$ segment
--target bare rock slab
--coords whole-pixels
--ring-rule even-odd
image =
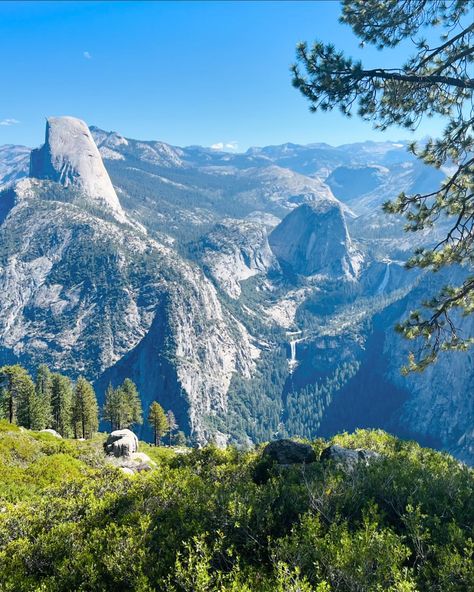
[[[281,465],[287,465],[303,463],[311,463],[316,461],[316,455],[312,447],[308,444],[298,442],[288,439],[281,439],[268,444],[264,450],[263,455],[275,461]]]
[[[323,450],[320,459],[323,462],[328,461],[332,461],[338,465],[348,470],[353,470],[360,463],[367,465],[374,460],[380,459],[381,455],[375,451],[364,449],[350,449],[337,445],[332,445]]]

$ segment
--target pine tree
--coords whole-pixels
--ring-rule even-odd
[[[170,409],[166,413],[166,417],[168,424],[169,441],[169,445],[171,446],[172,436],[173,433],[178,427],[174,414]]]
[[[51,408],[52,416],[51,427],[64,437],[69,437],[71,433],[72,401],[72,384],[68,377],[54,372],[51,377]]]
[[[120,429],[119,402],[119,398],[120,394],[117,388],[115,390],[109,382],[105,395],[104,405],[103,407],[102,416],[105,421],[109,421],[111,425],[111,431],[118,429]]]
[[[52,376],[50,371],[46,365],[43,364],[38,367],[37,372],[35,386],[35,408],[36,406],[33,429],[39,430],[52,427]]]
[[[143,422],[142,415],[142,409],[139,394],[135,385],[130,379],[125,379],[122,385],[115,390],[110,383],[106,392],[103,410],[103,420],[110,421],[112,431],[118,429],[129,428],[135,424],[140,424]]]
[[[120,388],[122,395],[122,399],[124,400],[125,414],[124,427],[130,427],[135,424],[142,424],[143,422],[141,400],[135,384],[127,377]]]
[[[421,148],[412,143],[409,150],[425,163],[434,167],[450,169],[445,180],[438,189],[430,193],[400,194],[397,199],[384,205],[385,212],[404,215],[407,219],[406,230],[412,232],[441,231],[441,239],[416,250],[406,266],[425,268],[435,272],[451,264],[461,264],[464,272],[463,282],[457,286],[446,286],[434,297],[423,303],[426,312],[413,311],[397,329],[415,344],[404,372],[422,370],[436,359],[440,351],[450,349],[463,350],[474,343],[474,337],[460,333],[455,319],[474,312],[474,276],[471,271],[474,254],[474,118],[474,80],[472,66],[474,59],[474,25],[472,21],[473,0],[455,0],[448,2],[437,0],[344,0],[341,21],[351,26],[363,45],[368,42],[380,49],[397,47],[401,42],[413,44],[413,55],[398,68],[364,68],[361,61],[346,56],[331,44],[316,43],[310,48],[303,42],[297,48],[297,64],[293,66],[293,84],[310,101],[310,111],[328,111],[337,107],[344,115],[351,116],[354,111],[364,120],[373,122],[376,128],[384,130],[394,124],[414,131],[424,118],[436,116],[446,118],[446,125],[441,138],[428,140]],[[440,42],[431,43],[422,36],[422,30],[428,28],[434,32],[438,26]],[[452,312],[457,310],[459,314],[453,318]]]
[[[35,396],[34,384],[28,372],[21,365],[13,365],[0,368],[0,382],[1,404],[4,417],[11,423],[15,423],[30,429],[34,420]]]
[[[72,423],[75,437],[89,439],[98,431],[98,406],[96,396],[92,385],[81,376],[77,381],[73,396],[72,417]]]
[[[186,436],[184,432],[180,430],[181,431],[178,431],[174,439],[174,442],[176,446],[185,446],[187,445],[187,441]]]
[[[167,418],[163,409],[158,402],[155,401],[150,405],[148,417],[148,420],[154,431],[154,442],[155,446],[159,445],[162,437],[168,429],[168,423]]]

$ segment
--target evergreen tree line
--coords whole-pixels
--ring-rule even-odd
[[[98,431],[99,417],[99,410],[95,393],[91,384],[84,377],[79,377],[74,386],[69,378],[61,374],[51,372],[46,365],[40,365],[37,370],[35,382],[26,369],[19,365],[11,365],[0,367],[0,415],[11,423],[19,425],[31,430],[53,429],[64,437],[90,438]]]
[[[67,376],[53,372],[44,364],[37,368],[35,381],[27,370],[20,365],[8,365],[0,368],[0,419],[5,419],[11,423],[36,431],[47,429],[53,429],[65,438],[91,439],[98,431],[100,411],[95,391],[91,383],[81,376],[74,384]],[[139,393],[135,384],[128,377],[121,385],[115,388],[110,385],[107,389],[101,415],[104,421],[110,422],[111,430],[130,428],[143,423],[143,412]],[[153,401],[149,408],[148,421],[153,428],[155,445],[159,445],[166,434],[169,444],[186,444],[184,432],[177,432],[178,426],[172,411],[165,412],[158,402]]]
[[[288,432],[293,435],[297,434],[302,437],[314,438],[318,433],[323,416],[333,399],[334,394],[338,391],[358,372],[361,364],[357,361],[346,362],[336,369],[333,376],[329,377],[322,383],[309,384],[298,391],[293,391],[288,394],[287,403],[287,416],[285,424]]]

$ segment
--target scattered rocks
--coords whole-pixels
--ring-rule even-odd
[[[151,466],[147,463],[142,463],[138,464],[134,467],[131,469],[138,473],[143,472],[151,471],[152,470],[152,466]]]
[[[121,470],[124,474],[131,475],[138,473],[152,470],[158,465],[146,454],[142,452],[138,452],[138,437],[130,430],[124,429],[122,430],[117,430],[111,433],[104,444],[104,448],[107,455],[108,462]]]
[[[310,445],[287,439],[282,439],[270,443],[266,446],[263,453],[264,457],[267,457],[281,465],[288,465],[302,463],[311,463],[316,461],[316,455],[313,449]]]
[[[56,430],[52,429],[44,429],[39,431],[42,433],[48,433],[57,438],[62,439],[62,437]]]
[[[128,475],[133,475],[137,473],[145,472],[153,470],[156,466],[156,463],[150,459],[150,462],[140,462],[139,459],[134,459],[130,457],[123,457],[117,458],[113,457],[109,457],[109,462],[118,468],[124,473]]]
[[[130,429],[125,429],[112,431],[104,444],[105,451],[108,455],[112,455],[115,457],[129,457],[138,451],[138,438]]]
[[[381,458],[380,454],[374,451],[365,449],[350,449],[337,445],[332,445],[322,451],[320,459],[323,462],[328,461],[332,461],[341,466],[349,470],[352,470],[361,462],[367,465],[372,461]]]
[[[131,454],[131,457],[134,461],[142,463],[146,463],[152,466],[156,464],[148,455],[142,452],[136,452]]]

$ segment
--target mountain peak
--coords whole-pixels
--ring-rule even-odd
[[[349,236],[341,204],[334,199],[322,199],[300,205],[284,218],[280,224],[270,233],[269,242],[272,250],[281,263],[288,265],[297,273],[305,275],[323,274],[333,278],[342,277],[355,280],[358,274],[361,261],[360,254],[354,249]]]
[[[126,218],[119,201],[109,176],[103,164],[101,156],[87,125],[84,121],[70,116],[48,117],[46,124],[45,142],[43,146],[32,151],[30,159],[30,177],[52,180],[61,184],[65,187],[76,187],[95,205],[106,209],[119,221],[124,222]]]

